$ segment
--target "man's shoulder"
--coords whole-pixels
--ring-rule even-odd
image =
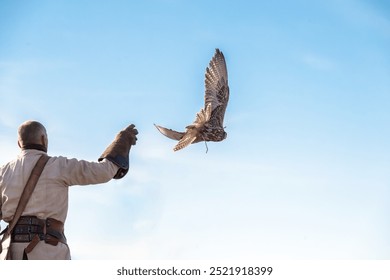
[[[18,159],[17,157],[16,159],[14,159],[0,166],[0,174],[4,173],[7,170],[11,167],[16,165],[16,163]]]

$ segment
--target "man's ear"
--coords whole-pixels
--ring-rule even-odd
[[[17,141],[19,148],[22,148],[22,146],[19,140]]]

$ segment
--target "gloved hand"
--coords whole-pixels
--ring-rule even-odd
[[[119,168],[117,174],[112,178],[117,179],[123,178],[127,174],[129,167],[129,154],[131,146],[136,144],[138,131],[135,129],[135,125],[131,124],[117,134],[113,142],[107,147],[98,160],[100,161],[105,158],[110,161],[117,165]]]
[[[121,134],[127,134],[123,137],[127,137],[130,143],[130,145],[136,145],[137,138],[136,135],[138,134],[138,130],[136,129],[134,124],[131,124],[123,130],[118,133],[117,137]]]

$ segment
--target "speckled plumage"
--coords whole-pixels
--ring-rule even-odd
[[[225,59],[223,53],[217,48],[206,70],[205,77],[205,106],[196,114],[196,118],[192,124],[187,126],[185,132],[181,132],[155,125],[160,132],[167,137],[179,141],[174,148],[174,152],[184,148],[193,143],[196,143],[202,141],[213,141],[215,142],[224,140],[227,136],[223,126],[224,117],[229,98],[228,76]]]

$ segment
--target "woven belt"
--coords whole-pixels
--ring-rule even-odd
[[[18,221],[12,233],[11,238],[11,242],[31,242],[37,235],[39,238],[39,240],[44,240],[45,242],[55,246],[59,242],[66,243],[66,239],[64,235],[64,228],[63,223],[57,220],[51,218],[45,219],[39,219],[34,216],[22,216]]]

